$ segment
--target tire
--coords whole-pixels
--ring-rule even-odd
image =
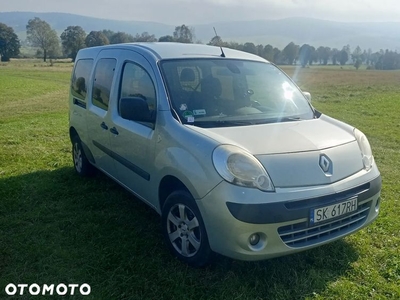
[[[204,223],[199,210],[192,196],[186,191],[175,191],[168,196],[162,210],[162,230],[165,241],[170,251],[180,260],[194,267],[203,267],[207,265],[212,261],[214,254],[210,248]]]
[[[90,163],[87,158],[83,150],[83,148],[80,140],[78,136],[76,134],[72,139],[72,156],[74,167],[76,173],[83,177],[88,177],[93,175],[94,173],[94,168]]]

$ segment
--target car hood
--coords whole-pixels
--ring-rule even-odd
[[[363,165],[358,144],[354,136],[352,127],[329,117],[322,116],[318,119],[290,122],[238,127],[212,128],[213,129],[196,128],[194,129],[216,140],[222,144],[233,144],[248,150],[262,163],[270,176],[275,187],[284,188],[323,185],[339,181],[356,173],[363,169]]]
[[[329,148],[355,141],[355,138],[351,127],[331,118],[324,116],[317,119],[276,123],[246,126],[228,127],[206,128],[193,127],[193,129],[216,140],[221,143],[234,144],[247,150],[254,155],[286,153],[313,151]]]

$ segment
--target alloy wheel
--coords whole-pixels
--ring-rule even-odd
[[[196,216],[192,210],[187,206],[183,204],[176,204],[172,206],[168,214],[167,221],[167,231],[169,239],[171,243],[177,252],[181,255],[185,257],[191,257],[195,255],[198,251],[201,245],[201,233],[198,220]]]

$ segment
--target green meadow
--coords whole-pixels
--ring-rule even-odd
[[[289,256],[258,262],[245,262],[219,257],[213,265],[203,269],[193,269],[179,262],[170,255],[162,240],[159,215],[102,174],[88,179],[78,177],[73,170],[68,129],[68,105],[67,100],[72,64],[65,62],[43,63],[38,60],[15,60],[0,64],[0,299],[47,299],[55,297],[26,295],[10,297],[5,293],[6,284],[88,284],[92,287],[90,296],[66,296],[65,299],[295,299],[400,299],[400,71],[357,70],[350,68],[312,66],[308,68],[284,67],[303,90],[311,92],[313,105],[322,112],[355,126],[365,133],[369,139],[383,180],[381,209],[379,218],[370,226],[346,238],[312,250]]]

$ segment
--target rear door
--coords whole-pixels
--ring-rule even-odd
[[[93,69],[93,65],[94,61],[92,58],[84,58],[76,61],[73,73],[71,80],[70,97],[70,115],[69,113],[70,121],[70,126],[75,128],[83,144],[86,145],[87,143],[87,124],[86,113],[88,98],[88,87],[90,80],[90,76]]]
[[[111,90],[115,80],[115,71],[117,60],[113,58],[112,51],[108,50],[103,50],[99,55],[96,61],[96,65],[92,79],[91,91],[91,95],[88,107],[87,121],[88,133],[88,145],[93,155],[97,167],[115,178],[115,169],[114,160],[111,154],[110,135],[110,131],[109,130],[111,125],[110,116],[110,108],[109,110],[112,95]]]

